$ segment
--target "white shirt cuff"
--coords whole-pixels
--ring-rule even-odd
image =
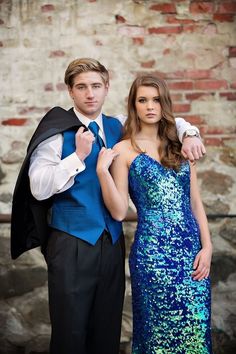
[[[195,126],[191,125],[190,123],[186,121],[182,118],[181,117],[177,117],[176,120],[176,124],[178,137],[181,143],[182,143],[183,137],[184,134],[187,129],[195,130],[198,134],[199,133],[199,129]]]
[[[70,176],[72,177],[85,170],[85,166],[84,162],[80,160],[76,153],[75,152],[73,153],[61,161],[61,167],[68,171]]]

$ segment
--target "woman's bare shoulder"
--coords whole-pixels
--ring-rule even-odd
[[[121,152],[125,152],[129,151],[132,147],[131,143],[129,139],[125,140],[123,140],[116,144],[116,145],[112,148],[116,151],[120,153]]]

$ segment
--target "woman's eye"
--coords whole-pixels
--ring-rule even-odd
[[[138,102],[143,103],[145,102],[145,99],[139,99]]]
[[[155,97],[154,102],[160,102],[160,98],[156,98]]]

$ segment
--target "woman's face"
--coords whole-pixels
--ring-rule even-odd
[[[150,86],[140,86],[137,91],[135,106],[137,114],[140,120],[141,125],[144,124],[144,125],[148,124],[155,124],[159,122],[161,120],[162,116],[162,111],[160,103],[159,95],[159,91],[157,88]]]

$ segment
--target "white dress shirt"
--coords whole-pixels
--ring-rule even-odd
[[[30,160],[29,175],[31,192],[36,199],[43,200],[48,198],[55,194],[60,193],[70,188],[74,183],[74,179],[77,174],[85,170],[86,167],[84,163],[80,160],[75,152],[61,160],[63,141],[63,134],[57,134],[47,139],[38,145],[32,154]],[[198,132],[198,128],[193,126],[182,118],[176,118],[176,124],[178,132],[178,136],[181,142],[184,132],[189,128],[194,129]],[[103,127],[102,116],[101,112],[95,120],[99,127],[99,134],[103,140],[106,146],[106,141]],[[90,119],[84,116],[74,108],[74,111],[80,121],[87,127],[91,121]],[[122,125],[127,117],[123,115],[115,116],[121,121]]]

